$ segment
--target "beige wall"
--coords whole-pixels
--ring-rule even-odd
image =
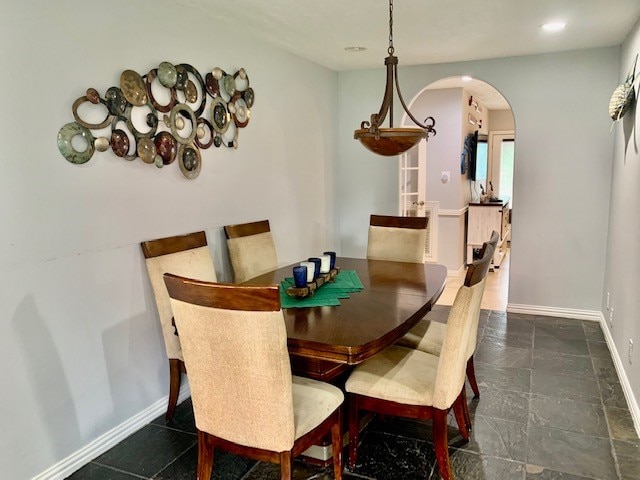
[[[489,129],[492,131],[501,131],[514,130],[515,128],[514,118],[513,114],[511,110],[491,110],[489,113]]]
[[[230,279],[222,225],[269,218],[282,265],[338,246],[333,241],[333,163],[336,155],[337,109],[337,73],[249,38],[238,25],[190,10],[179,3],[116,0],[93,7],[80,0],[34,2],[3,2],[0,26],[2,64],[9,67],[0,78],[6,114],[0,118],[3,151],[0,163],[0,356],[3,366],[0,411],[5,412],[0,431],[0,477],[4,480],[25,480],[35,476],[151,406],[168,394],[168,368],[161,334],[139,244],[143,240],[201,230],[207,231],[219,279]],[[110,153],[97,153],[85,166],[72,165],[59,154],[55,140],[60,127],[73,120],[71,104],[91,86],[103,94],[126,68],[145,73],[164,60],[189,63],[203,73],[217,66],[231,72],[245,66],[257,96],[249,125],[239,134],[239,149],[205,149],[200,177],[189,182],[180,173],[177,162],[160,169],[137,160],[129,163]]]

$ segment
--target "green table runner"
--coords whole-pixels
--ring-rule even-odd
[[[349,298],[350,293],[362,291],[363,285],[355,270],[342,270],[335,278],[333,282],[328,282],[315,291],[314,295],[303,298],[291,297],[286,294],[286,289],[294,285],[293,278],[287,278],[282,281],[279,289],[282,308],[308,308],[322,306],[340,306],[340,298],[344,299]]]

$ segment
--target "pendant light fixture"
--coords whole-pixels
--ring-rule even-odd
[[[427,139],[430,134],[436,135],[434,118],[430,116],[425,119],[424,123],[420,123],[411,113],[407,107],[400,91],[397,73],[398,58],[394,56],[393,37],[393,0],[389,0],[389,40],[388,55],[385,60],[386,70],[386,86],[382,104],[379,113],[371,115],[370,121],[362,121],[360,129],[354,130],[354,138],[358,140],[368,149],[377,154],[385,156],[395,156],[408,150],[417,144],[421,139]],[[393,99],[394,83],[400,101],[404,110],[411,119],[419,128],[413,127],[393,127]],[[389,128],[381,127],[388,113],[389,115]]]

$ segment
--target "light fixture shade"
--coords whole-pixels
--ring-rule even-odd
[[[405,152],[417,144],[423,139],[427,138],[427,131],[421,128],[379,128],[377,138],[375,134],[370,132],[369,129],[359,129],[354,131],[354,139],[360,140],[363,146],[372,152],[384,156],[395,156]]]

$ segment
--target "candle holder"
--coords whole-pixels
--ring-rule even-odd
[[[286,294],[291,297],[304,298],[311,296],[326,283],[333,281],[340,271],[340,267],[336,267],[327,273],[321,273],[314,281],[307,283],[307,285],[303,287],[292,286],[286,289]]]

